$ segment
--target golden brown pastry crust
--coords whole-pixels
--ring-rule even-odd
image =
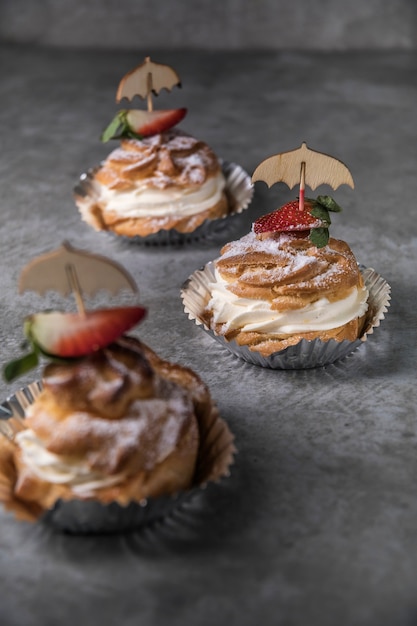
[[[118,148],[111,152],[101,167],[95,172],[94,183],[99,191],[101,186],[114,191],[128,192],[135,189],[135,185],[139,182],[145,183],[147,189],[168,189],[180,192],[197,189],[210,178],[218,176],[221,170],[217,157],[208,145],[176,129],[141,140],[133,139],[123,139]],[[174,229],[182,233],[191,233],[205,221],[222,217],[229,213],[229,203],[224,191],[221,198],[210,207],[194,215],[184,217],[180,213],[165,216],[125,217],[108,207],[105,199],[98,193],[94,202],[89,198],[76,200],[83,219],[97,230],[109,230],[121,235],[130,237],[139,236],[143,237],[164,230]]]
[[[325,331],[313,331],[291,335],[285,334],[271,334],[266,337],[265,333],[247,332],[242,332],[230,333],[227,338],[230,340],[234,339],[238,345],[246,345],[252,350],[254,350],[266,357],[274,353],[296,344],[303,339],[310,341],[315,339],[319,339],[323,341],[328,341],[332,339],[339,341],[347,340],[352,341],[356,340],[361,334],[365,318],[365,316],[363,316],[337,328]]]
[[[43,442],[50,452],[70,458],[83,457],[91,468],[109,476],[122,472],[126,478],[114,486],[104,487],[85,497],[96,499],[104,503],[116,501],[122,504],[189,488],[193,481],[199,445],[199,420],[214,408],[207,388],[198,376],[188,368],[162,360],[149,348],[134,338],[124,337],[106,349],[72,363],[54,363],[45,367],[44,390],[31,406],[26,419],[27,424]],[[35,518],[44,510],[52,507],[57,500],[79,498],[69,486],[49,483],[35,475],[25,464],[19,447],[0,436],[0,495],[6,506],[17,508],[16,503],[22,502],[23,516]]]
[[[354,255],[346,242],[331,238],[327,246],[318,249],[306,237],[277,235],[262,243],[252,233],[236,242],[230,242],[222,248],[220,258],[216,260],[215,265],[222,278],[228,282],[228,290],[240,297],[269,301],[272,310],[281,311],[296,310],[314,302],[320,298],[325,297],[331,302],[345,298],[354,287],[363,288],[363,279]],[[319,339],[326,341],[333,339],[339,341],[348,340],[353,341],[360,337],[366,316],[357,318],[342,326],[325,331],[312,331],[294,334],[253,332],[245,332],[240,329],[227,330],[224,324],[215,324],[212,318],[212,312],[208,306],[202,318],[216,333],[258,352],[266,356],[300,342],[303,338],[307,340]]]

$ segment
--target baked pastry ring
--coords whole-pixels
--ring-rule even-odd
[[[76,201],[83,219],[97,230],[111,231],[119,235],[131,237],[137,236],[144,237],[162,230],[174,229],[182,233],[191,233],[205,221],[226,216],[231,211],[225,190],[225,181],[219,161],[213,151],[207,144],[176,129],[172,129],[163,133],[142,139],[122,139],[119,147],[112,151],[101,166],[95,171],[91,181],[93,193],[82,198],[77,197]]]
[[[303,339],[327,341],[331,339],[353,341],[361,335],[365,317],[367,292],[355,256],[346,242],[331,238],[327,246],[318,249],[305,237],[278,235],[261,241],[252,232],[239,240],[225,245],[221,251],[221,255],[215,262],[215,271],[221,287],[221,294],[213,294],[203,314],[203,320],[216,334],[224,336],[226,340],[235,340],[238,345],[245,345],[266,357],[298,343]],[[342,314],[343,323],[314,328],[314,306],[327,308],[350,299],[354,298],[355,313],[348,319]],[[302,317],[304,311],[308,311],[313,320],[303,326]],[[292,317],[302,321],[293,324],[294,330],[288,331]],[[228,317],[230,311],[234,311],[234,304],[242,313]],[[285,323],[279,324],[280,317],[285,318]],[[211,286],[216,292],[216,283]],[[245,314],[245,306],[249,312]]]

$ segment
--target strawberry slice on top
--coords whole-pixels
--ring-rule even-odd
[[[185,116],[187,112],[187,108],[176,108],[178,109],[156,110],[151,110],[153,111],[133,109],[128,110],[124,109],[119,111],[103,132],[101,136],[101,141],[106,142],[112,139],[127,137],[135,138],[139,139],[161,133],[173,127],[181,121]]]
[[[187,112],[187,108],[177,108],[179,109],[161,110],[157,110],[149,111],[133,109],[128,111],[126,115],[126,120],[131,130],[138,135],[145,137],[160,133],[171,128],[180,122],[185,116]]]
[[[303,210],[300,210],[298,200],[289,202],[280,208],[259,218],[254,224],[254,232],[258,235],[268,235],[269,233],[280,232],[309,231],[314,228],[327,228],[329,223],[321,218],[314,216],[311,212],[313,207],[310,202],[305,202]]]
[[[137,306],[90,310],[81,313],[66,313],[58,311],[41,312],[28,317],[25,322],[25,334],[43,353],[61,358],[71,358],[84,356],[105,347],[117,339],[124,333],[142,320],[146,313],[146,309]]]
[[[38,364],[40,354],[50,358],[63,359],[80,358],[103,348],[115,341],[144,318],[146,314],[146,309],[140,306],[127,306],[104,309],[89,310],[82,313],[76,313],[56,311],[40,312],[27,317],[24,324],[24,332],[32,348],[30,353],[8,363],[4,369],[4,376],[7,381],[13,380]]]
[[[299,200],[289,202],[279,209],[265,215],[256,220],[253,225],[253,230],[259,239],[264,239],[273,236],[274,233],[291,233],[296,236],[309,238],[312,244],[318,248],[326,246],[329,240],[329,227],[331,223],[329,212],[339,212],[342,210],[332,197],[325,195],[321,195],[314,199],[305,199],[303,210],[299,208]]]

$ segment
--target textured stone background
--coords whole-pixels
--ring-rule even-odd
[[[312,49],[316,50],[383,49],[412,49],[416,48],[417,0],[301,0],[297,1],[279,0],[38,0],[0,0],[0,41],[58,46],[131,49],[192,48],[235,50],[240,49]]]
[[[416,218],[417,72],[416,29],[417,0],[181,0],[0,0],[0,364],[22,353],[22,320],[30,311],[63,306],[57,295],[17,294],[17,283],[22,267],[39,254],[49,251],[65,238],[78,248],[109,256],[127,268],[139,285],[141,301],[149,308],[149,317],[135,332],[164,358],[192,367],[203,378],[235,436],[239,452],[229,480],[207,491],[167,520],[134,533],[111,537],[71,537],[54,532],[43,524],[24,524],[0,507],[0,626],[277,626],[417,626],[417,531],[417,392],[415,366],[417,361],[417,223]],[[193,271],[219,255],[220,240],[176,248],[141,246],[97,233],[80,220],[71,193],[80,173],[100,162],[113,146],[100,144],[98,136],[115,111],[115,90],[122,75],[143,60],[145,53],[178,69],[184,88],[160,95],[158,106],[190,108],[182,129],[208,142],[223,159],[237,162],[250,173],[265,156],[296,147],[302,142],[342,159],[352,171],[356,189],[341,187],[334,195],[345,210],[334,218],[334,236],[348,241],[360,262],[377,269],[392,286],[392,303],[382,326],[352,357],[328,367],[304,371],[271,371],[237,361],[185,316],[179,294],[182,283]],[[223,232],[224,241],[248,232],[253,219],[295,196],[284,185],[269,189],[257,182],[253,205]],[[38,369],[10,386],[0,379],[0,400],[41,374]]]

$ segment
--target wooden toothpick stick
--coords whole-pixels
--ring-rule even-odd
[[[85,308],[81,293],[81,289],[79,283],[78,277],[74,267],[72,264],[67,264],[65,267],[67,277],[71,290],[74,295],[78,311],[80,315],[85,316]]]
[[[305,175],[306,163],[303,161],[301,164],[300,178],[299,199],[299,210],[302,211],[304,210],[305,190]]]
[[[147,79],[148,88],[147,101],[147,107],[148,111],[153,111],[152,89],[152,74],[148,72]]]

